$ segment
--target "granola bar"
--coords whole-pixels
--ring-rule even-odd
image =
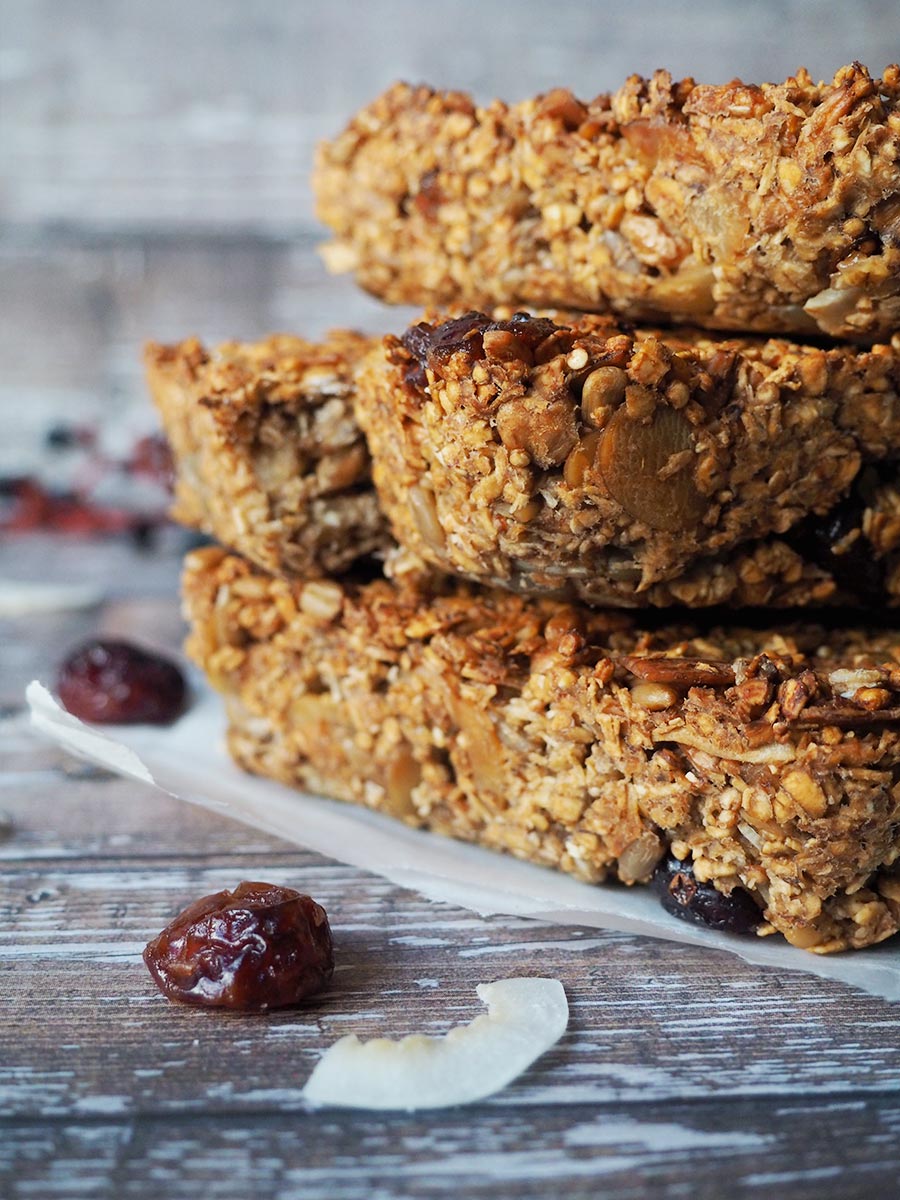
[[[832,83],[815,83],[804,69],[782,84],[705,86],[658,71],[648,80],[633,75],[618,92],[583,103],[563,88],[513,106],[495,102],[482,109],[467,94],[397,83],[354,118],[344,132],[319,148],[314,180],[319,215],[336,237],[323,251],[330,270],[353,271],[364,288],[391,302],[438,305],[456,301],[482,306],[500,303],[592,309],[609,305],[631,318],[685,322],[710,328],[827,335],[872,340],[889,337],[900,322],[900,68],[891,65],[878,80],[857,62],[838,71]]]
[[[283,334],[255,343],[229,343],[209,351],[195,338],[170,346],[149,344],[144,355],[149,385],[173,451],[176,468],[174,517],[184,524],[200,528],[273,572],[324,573],[343,570],[358,557],[385,548],[389,538],[371,486],[369,454],[352,412],[353,372],[371,340],[350,331],[336,331],[319,345]]]
[[[749,894],[759,908],[760,932],[780,931],[794,945],[821,953],[873,944],[900,928],[900,632],[826,631],[812,624],[776,631],[669,626],[641,632],[629,614],[597,611],[411,575],[399,581],[314,580],[294,583],[260,574],[244,560],[211,547],[188,556],[184,581],[189,654],[226,698],[231,754],[248,770],[375,809],[409,823],[560,869],[592,884],[612,877],[630,885],[650,880],[667,851],[693,868],[693,886],[726,906]]]
[[[871,513],[867,532],[880,539],[879,555],[891,555],[898,539],[893,460],[900,437],[900,339],[867,349],[845,344],[826,349],[786,341],[627,329],[608,316],[510,317],[472,313],[442,321],[421,322],[400,339],[389,337],[363,361],[357,380],[356,413],[372,451],[374,482],[397,541],[429,563],[482,583],[528,592],[564,594],[592,604],[819,604],[852,594],[869,602],[897,584],[891,567],[873,587],[873,571],[840,571],[857,560],[867,505],[877,491],[885,510],[879,523]],[[880,463],[883,488],[864,482]]]

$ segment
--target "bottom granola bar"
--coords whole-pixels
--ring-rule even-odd
[[[205,549],[188,556],[184,584],[190,654],[226,698],[231,753],[251,771],[386,812],[402,821],[505,851],[597,883],[610,876],[629,884],[649,881],[669,853],[694,865],[678,883],[733,899],[746,914],[747,892],[760,909],[759,932],[780,931],[794,945],[818,952],[864,947],[897,932],[900,914],[900,632],[864,633],[803,625],[777,632],[669,627],[641,631],[632,617],[412,576],[396,581],[313,580],[303,584],[270,578],[220,549]]]

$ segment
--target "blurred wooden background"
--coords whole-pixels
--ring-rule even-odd
[[[43,432],[52,420],[85,421],[131,413],[150,426],[140,378],[139,349],[144,338],[255,336],[277,327],[315,334],[332,324],[397,327],[405,314],[384,312],[344,280],[330,281],[318,262],[308,176],[315,140],[336,132],[352,112],[397,77],[471,89],[483,100],[495,95],[514,100],[563,82],[586,97],[617,86],[630,72],[665,67],[706,80],[784,78],[802,63],[821,78],[855,56],[877,70],[900,57],[900,7],[895,0],[727,0],[595,2],[588,0],[369,0],[270,0],[0,0],[0,417],[0,475],[27,467],[40,455]]]

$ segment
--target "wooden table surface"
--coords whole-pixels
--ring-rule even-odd
[[[474,914],[430,903],[367,873],[335,863],[84,764],[32,734],[23,707],[23,686],[34,675],[49,679],[63,650],[94,632],[134,636],[172,650],[180,641],[175,554],[138,555],[121,545],[28,541],[0,546],[0,578],[45,563],[45,572],[111,580],[118,594],[98,610],[10,619],[0,624],[0,803],[12,826],[0,845],[0,1195],[11,1200],[75,1196],[190,1200],[385,1200],[389,1197],[645,1196],[834,1198],[895,1196],[900,1168],[900,1007],[800,973],[758,969],[729,955],[645,939]],[[318,1054],[340,1035],[443,1031],[479,1013],[477,983],[517,974],[551,974],[564,983],[572,1009],[566,1038],[504,1092],[473,1107],[416,1115],[304,1110],[300,1091]],[[331,992],[304,1008],[259,1016],[204,1012],[170,1004],[156,991],[139,957],[143,946],[187,901],[247,877],[306,889],[326,906],[334,931],[338,966]]]

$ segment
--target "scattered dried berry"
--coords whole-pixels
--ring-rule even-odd
[[[169,660],[124,641],[105,640],[86,643],[69,656],[61,665],[57,685],[57,693],[62,704],[70,713],[88,722],[117,724],[126,723],[169,724],[183,711],[186,694],[184,677],[178,667]]]
[[[526,350],[532,350],[560,327],[546,318],[535,318],[526,313],[516,313],[507,321],[494,321],[486,314],[473,311],[436,325],[421,322],[409,328],[402,338],[403,344],[417,362],[406,377],[415,386],[425,386],[425,366],[438,370],[458,353],[465,353],[472,364],[484,356],[483,335],[489,331],[504,331],[513,334]]]
[[[152,434],[137,441],[126,459],[110,458],[100,446],[96,429],[59,423],[46,431],[45,448],[61,455],[75,450],[75,461],[56,473],[52,488],[33,476],[9,476],[0,478],[0,531],[16,533],[38,530],[80,536],[132,534],[138,540],[146,540],[147,532],[167,525],[166,494],[172,491],[174,472],[170,449],[162,435]],[[153,486],[135,490],[132,499],[124,479],[137,478]]]
[[[183,911],[144,949],[143,958],[159,988],[168,998],[202,1006],[249,1010],[262,1010],[296,1004],[326,986],[333,974],[333,948],[326,911],[309,897],[292,889],[259,882],[241,882],[233,892],[224,890],[199,900]]]
[[[885,561],[876,556],[872,545],[863,532],[864,515],[867,505],[863,483],[856,481],[850,493],[823,516],[812,514],[801,521],[784,535],[784,539],[797,553],[831,574],[838,588],[861,600],[883,601],[886,571]]]
[[[691,861],[680,861],[670,854],[660,865],[651,880],[650,885],[660,898],[663,908],[672,915],[688,921],[735,934],[752,934],[762,922],[760,910],[748,892],[736,887],[730,895],[725,895],[710,884],[696,881]]]

